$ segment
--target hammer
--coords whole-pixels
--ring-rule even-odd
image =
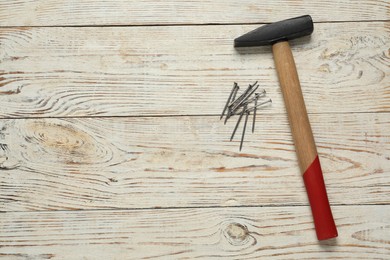
[[[303,36],[310,35],[313,31],[313,22],[311,16],[306,15],[265,25],[239,37],[234,40],[234,47],[248,47],[255,46],[272,45],[272,49],[276,68],[283,95],[298,159],[308,196],[312,212],[315,227],[318,240],[323,240],[333,238],[338,236],[337,231],[330,207],[320,164],[315,143],[305,105],[294,60],[288,41]]]

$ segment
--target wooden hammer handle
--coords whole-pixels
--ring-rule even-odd
[[[293,56],[288,41],[284,41],[273,44],[273,51],[275,64],[285,103],[286,108],[300,166],[301,172],[303,176],[313,215],[317,236],[319,240],[332,238],[337,236],[337,231],[328,200],[319,159],[310,124],[303,97],[297,72]]]
[[[273,45],[273,51],[276,68],[283,95],[291,129],[302,174],[303,174],[316,157],[317,155],[317,151],[307,113],[303,97],[297,72],[293,56],[287,40]]]

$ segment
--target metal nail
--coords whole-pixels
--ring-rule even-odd
[[[231,91],[228,99],[226,103],[222,113],[220,117],[220,121],[222,119],[228,106],[233,95],[233,93],[235,90],[237,86],[237,84],[238,83],[234,82],[234,85]]]
[[[241,140],[240,145],[240,151],[242,150],[243,140],[244,142],[244,137],[246,129],[246,127],[248,119],[250,112],[246,112],[246,116],[243,129]]]
[[[255,102],[254,107],[255,108],[254,111],[253,118],[252,129],[252,133],[254,133],[255,126],[256,116],[257,107],[257,103],[259,96],[260,95],[256,95],[254,102]]]
[[[228,111],[226,116],[225,119],[224,124],[226,124],[227,120],[233,115],[230,107],[228,107]],[[236,95],[238,92],[239,88],[238,84],[237,87],[234,92],[233,96],[231,100],[231,102],[234,102],[235,100]]]
[[[246,105],[245,107],[240,115],[240,116],[237,122],[233,132],[231,136],[230,141],[232,141],[237,129],[244,114],[246,109]]]
[[[268,103],[272,103],[272,100],[270,99],[268,100],[256,105],[256,106],[249,109],[247,111],[251,112],[258,108],[259,107]]]
[[[258,84],[254,89],[250,90],[250,92],[248,92],[246,96],[237,104],[233,107],[231,109],[233,113],[243,105],[246,103],[247,104],[249,103],[248,98],[256,91],[259,86]]]
[[[239,89],[239,88],[238,84],[234,92],[233,96],[231,100],[231,102],[234,102]]]
[[[256,105],[256,109],[268,103],[272,103],[272,100],[270,99],[268,100],[263,102]],[[251,112],[255,110],[255,106],[247,109],[246,110],[247,113],[248,111]],[[232,116],[235,115],[239,115],[241,114],[243,110],[240,110],[238,113],[236,110],[236,112],[232,114]]]
[[[232,103],[230,105],[231,109],[232,107],[236,107],[237,103],[242,103],[242,101],[244,101],[246,96],[248,92],[252,90],[252,88],[257,84],[257,80],[253,85],[249,85],[247,89],[245,90],[243,94],[242,94]]]
[[[227,114],[225,118],[224,124],[226,125],[228,119],[232,116],[232,112],[230,108],[228,108],[228,110]]]
[[[259,99],[260,97],[264,97],[266,94],[266,92],[263,88],[262,92],[258,93],[255,93],[255,96],[248,100],[246,101],[249,103],[253,102],[254,101],[256,100],[254,99]]]

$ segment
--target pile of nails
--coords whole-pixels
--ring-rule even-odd
[[[253,133],[255,128],[256,114],[257,109],[273,102],[270,98],[264,101],[260,100],[266,96],[266,92],[264,89],[260,92],[256,92],[259,87],[256,80],[255,84],[250,84],[246,90],[242,94],[236,98],[238,92],[240,88],[236,82],[231,91],[222,113],[220,119],[222,119],[225,115],[225,124],[232,117],[236,115],[239,116],[236,124],[230,139],[232,141],[237,130],[245,113],[245,120],[242,133],[240,145],[240,150],[241,152],[244,139],[248,118],[251,112],[253,112],[252,133]]]

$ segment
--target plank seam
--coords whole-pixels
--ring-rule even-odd
[[[33,117],[0,117],[0,120],[17,120],[36,119],[89,119],[112,118],[163,118],[186,117],[220,117],[220,114],[187,114],[179,115],[169,114],[167,115],[118,115],[96,116],[57,116],[37,117],[31,116]],[[358,114],[356,115],[365,114],[389,114],[390,111],[366,111],[356,112],[350,111],[352,112],[335,112],[313,113],[308,113],[308,115],[343,115]],[[270,113],[264,115],[273,115],[278,116],[285,115],[285,113]]]
[[[106,211],[136,211],[159,210],[175,210],[198,209],[218,209],[241,208],[278,208],[301,207],[309,207],[309,204],[293,204],[287,205],[289,204],[283,205],[271,204],[269,205],[251,205],[229,206],[204,206],[196,207],[198,206],[178,207],[156,207],[134,208],[106,208],[86,209],[64,210],[40,210],[26,211],[28,210],[20,211],[0,211],[0,214],[13,213],[23,213],[42,212],[40,213],[49,212],[79,212],[83,211],[83,212]],[[352,207],[359,206],[357,207],[378,206],[390,206],[390,203],[376,203],[374,204],[331,204],[331,207]]]
[[[271,24],[268,22],[249,22],[247,23],[192,23],[194,24],[184,23],[172,24],[168,23],[160,24],[112,24],[108,25],[106,24],[96,24],[74,25],[42,25],[38,26],[36,25],[26,26],[18,25],[0,26],[0,29],[19,28],[62,28],[67,27],[71,28],[106,27],[174,27],[197,26],[222,26],[245,25],[258,25]],[[314,22],[314,24],[327,24],[327,23],[331,24],[344,23],[363,23],[386,22],[390,22],[390,19],[383,20],[356,20],[348,21],[344,20],[336,21],[322,21]]]

